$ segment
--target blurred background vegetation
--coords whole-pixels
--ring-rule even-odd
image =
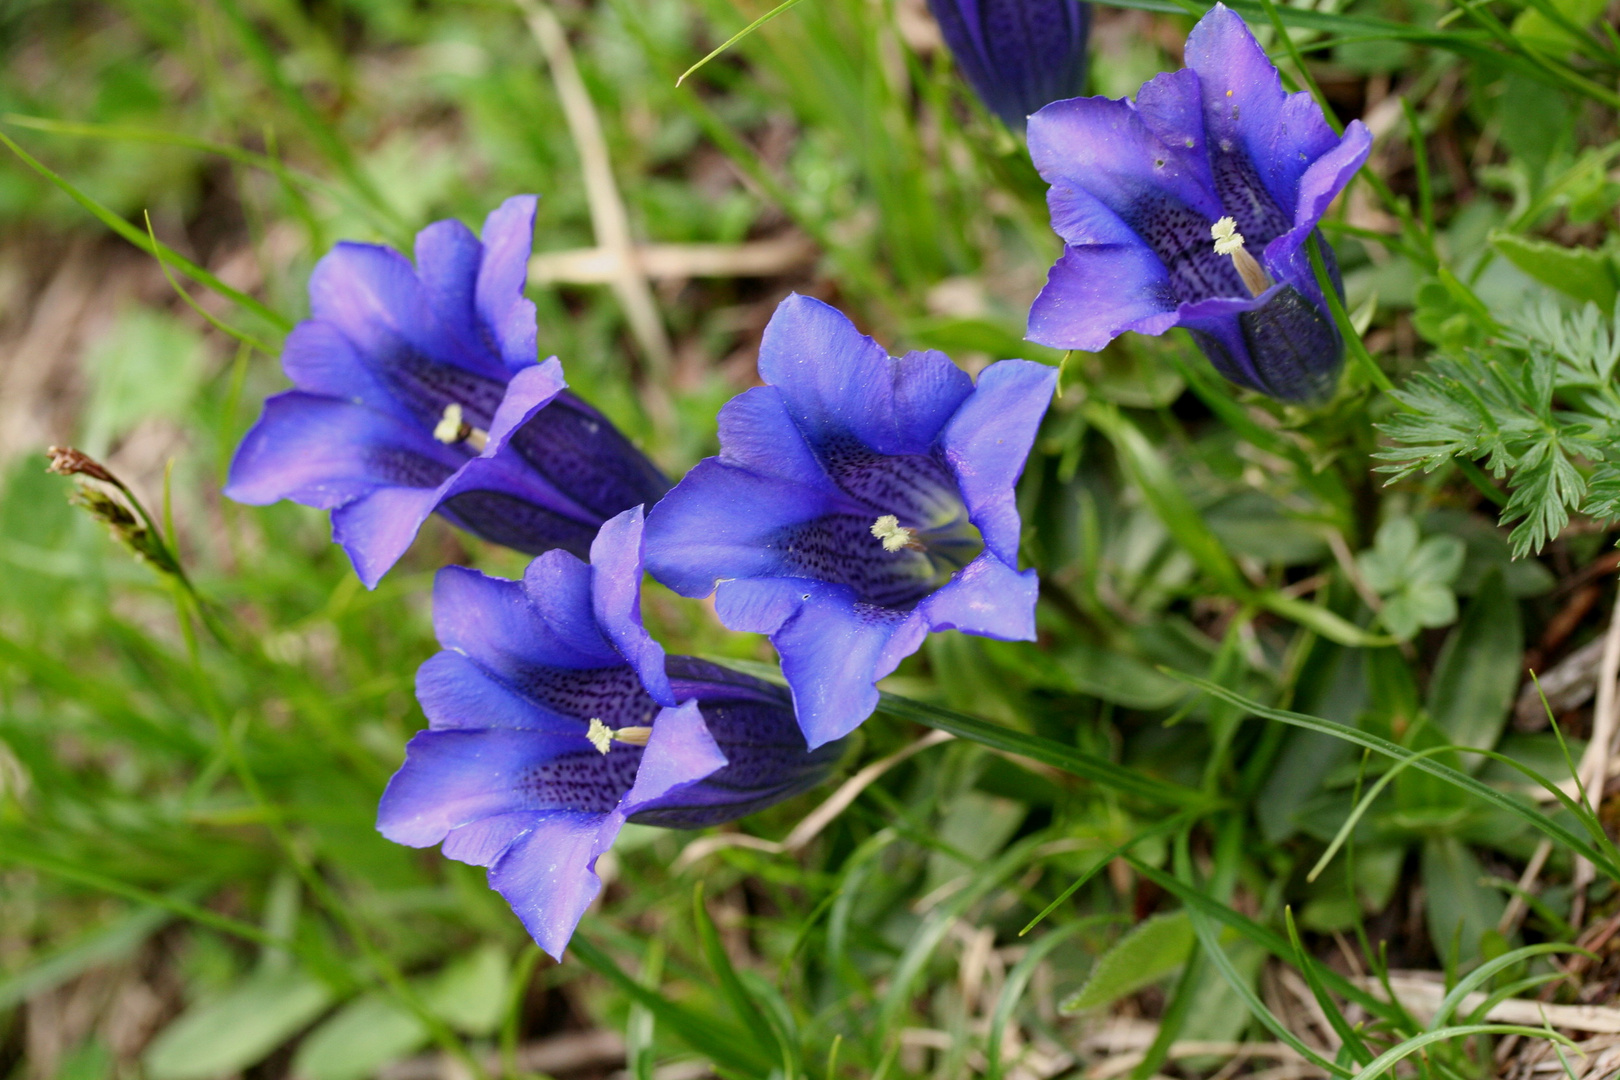
[[[1352,361],[1335,401],[1309,414],[1235,392],[1177,335],[1066,357],[1021,341],[1026,310],[1059,250],[1028,155],[958,82],[923,0],[807,0],[677,86],[675,76],[766,9],[755,1],[13,0],[0,5],[0,131],[14,141],[0,189],[0,1076],[40,1080],[521,1076],[604,1077],[1334,1075],[1401,1045],[1405,1071],[1452,1077],[1558,1069],[1551,1042],[1501,1030],[1411,1044],[1425,1028],[1487,1017],[1479,1000],[1434,1015],[1446,983],[1564,1006],[1612,999],[1620,969],[1607,950],[1620,918],[1601,828],[1586,872],[1560,834],[1599,822],[1562,808],[1508,763],[1564,780],[1591,732],[1616,559],[1602,519],[1552,520],[1539,553],[1512,560],[1501,478],[1450,463],[1386,486],[1373,456],[1400,404],[1380,389],[1472,347],[1511,376],[1544,355],[1572,370],[1599,342],[1617,293],[1616,35],[1590,0],[1305,0],[1283,7],[1284,40],[1261,3],[1239,5],[1294,79],[1291,45],[1340,120],[1362,117],[1378,139],[1368,171],[1326,223],[1373,366]],[[314,261],[340,237],[398,245],[441,216],[476,223],[507,194],[542,193],[531,282],[544,354],[672,473],[713,450],[717,406],[750,383],[760,330],[789,289],[829,299],[892,349],[941,347],[970,370],[1009,355],[1065,364],[1063,384],[1022,484],[1026,556],[1044,577],[1038,647],[939,635],[886,688],[1015,728],[1046,757],[924,737],[901,702],[870,722],[834,784],[708,837],[631,827],[603,868],[610,887],[562,966],[543,960],[476,869],[386,843],[373,830],[376,800],[420,718],[411,679],[432,650],[428,582],[446,561],[516,575],[522,560],[434,524],[377,592],[359,587],[318,512],[234,506],[217,494],[232,447],[282,378],[275,357]],[[197,634],[193,608],[67,501],[73,485],[42,468],[53,441],[98,454],[167,520],[197,588],[234,628],[224,644]],[[1090,87],[1114,97],[1171,68],[1198,7],[1145,1],[1096,10]],[[648,619],[671,650],[770,662],[762,641],[723,632],[706,609],[649,585]],[[1620,1011],[1551,1017],[1581,1045],[1566,1067],[1604,1077]],[[1414,768],[1274,711],[1296,709],[1393,743]],[[790,831],[864,765],[882,762],[811,838]],[[1559,405],[1607,417],[1587,383],[1558,376]],[[1590,334],[1552,333],[1589,301]],[[1607,823],[1606,769],[1587,774]],[[1228,696],[1196,695],[1183,676],[1206,678]],[[1552,709],[1523,683],[1540,671]],[[641,244],[639,272],[616,255]]]

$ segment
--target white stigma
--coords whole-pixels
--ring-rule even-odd
[[[442,416],[433,432],[434,439],[447,445],[452,445],[459,442],[466,442],[474,451],[482,452],[487,444],[487,432],[466,424],[461,404],[452,401],[446,405]]]
[[[899,525],[897,516],[890,514],[878,517],[870,529],[872,535],[881,541],[885,551],[893,553],[914,543],[913,530]]]
[[[1214,240],[1214,252],[1219,255],[1231,255],[1235,252],[1244,250],[1245,241],[1242,235],[1236,231],[1236,222],[1231,216],[1221,218],[1211,226],[1211,234]]]
[[[609,753],[614,734],[612,730],[606,726],[600,718],[592,717],[589,722],[589,726],[586,737],[599,752],[604,755]]]
[[[1230,256],[1235,269],[1252,295],[1259,296],[1271,286],[1271,281],[1259,262],[1246,250],[1244,237],[1237,231],[1235,220],[1228,215],[1216,221],[1211,227],[1211,235],[1214,241],[1214,252],[1219,256]]]

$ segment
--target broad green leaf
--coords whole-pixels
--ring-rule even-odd
[[[509,964],[506,951],[496,944],[487,942],[470,953],[451,962],[423,993],[423,1003],[430,1012],[465,1034],[487,1037],[495,1031],[501,1020],[509,991]]]
[[[1166,708],[1186,696],[1186,687],[1135,658],[1078,641],[1056,658],[1079,692],[1134,709],[1151,710]]]
[[[1230,592],[1247,592],[1244,580],[1224,546],[1177,483],[1171,470],[1159,452],[1137,427],[1124,418],[1116,408],[1099,404],[1089,404],[1083,408],[1085,417],[1112,442],[1126,472],[1165,527],[1201,570]]]
[[[388,1063],[413,1052],[427,1044],[430,1035],[417,1017],[385,996],[373,993],[352,1001],[323,1023],[302,1041],[293,1062],[293,1076],[299,1080],[363,1080]]]
[[[330,988],[296,968],[257,971],[224,996],[188,1009],[158,1035],[143,1056],[149,1080],[203,1080],[239,1071],[258,1062],[315,1018],[331,1002]]]
[[[1186,911],[1155,916],[1134,927],[1097,959],[1086,981],[1078,991],[1062,1003],[1063,1012],[1075,1012],[1105,1006],[1146,987],[1173,973],[1186,963],[1196,937]]]
[[[200,335],[174,317],[136,306],[122,311],[108,334],[98,340],[86,355],[85,364],[93,379],[93,389],[81,434],[84,449],[93,454],[105,454],[111,444],[148,418],[179,419],[197,392],[203,376],[205,355]]]
[[[943,843],[969,857],[975,865],[980,865],[999,851],[1016,831],[1028,813],[1029,807],[1021,802],[989,795],[973,790],[967,790],[955,796],[936,827],[936,834]],[[968,871],[971,867],[944,851],[933,851],[929,853],[927,872],[921,892],[926,894]]]
[[[1442,648],[1429,686],[1427,708],[1433,721],[1452,744],[1489,749],[1495,747],[1517,694],[1524,643],[1519,604],[1508,592],[1503,575],[1494,569],[1489,572],[1459,625],[1451,632]]]
[[[1514,36],[1537,49],[1558,56],[1566,55],[1576,47],[1577,42],[1568,29],[1541,11],[1531,8],[1523,11],[1513,20],[1512,29]],[[1554,9],[1576,28],[1586,28],[1604,12],[1607,0],[1549,0]]]
[[[1424,842],[1422,854],[1422,872],[1428,929],[1434,950],[1451,963],[1462,963],[1479,957],[1482,937],[1493,934],[1506,906],[1501,892],[1481,883],[1486,875],[1475,856],[1462,842],[1451,836],[1436,836]]]
[[[1605,250],[1562,246],[1505,232],[1496,232],[1491,235],[1491,245],[1515,266],[1531,277],[1576,299],[1595,303],[1605,310],[1612,310],[1620,284],[1613,257]],[[1538,12],[1528,11],[1521,14],[1519,21],[1541,17]]]

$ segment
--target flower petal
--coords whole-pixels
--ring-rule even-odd
[[[337,328],[376,372],[427,364],[450,366],[503,384],[508,372],[493,358],[463,348],[459,336],[447,331],[434,315],[433,308],[412,264],[396,251],[383,246],[342,241],[318,262],[310,278],[309,289],[312,316]]]
[[[967,633],[1004,640],[1035,640],[1035,609],[1038,593],[1038,578],[1034,569],[1020,573],[987,550],[919,605],[919,610],[927,619],[930,630],[954,629]]]
[[[546,407],[529,411],[529,419],[512,427],[501,449],[512,452],[547,485],[590,514],[595,524],[631,507],[656,502],[670,487],[668,480],[605,416],[569,391],[561,389]]]
[[[420,283],[422,294],[441,331],[454,341],[459,351],[468,354],[487,352],[488,348],[479,330],[474,307],[474,295],[480,263],[484,256],[483,245],[460,220],[448,219],[432,223],[419,231],[415,239],[415,271]]]
[[[813,298],[792,294],[777,307],[761,341],[758,367],[761,377],[780,392],[791,418],[824,462],[827,447],[851,439],[880,454],[927,453],[944,423],[972,390],[972,380],[943,354],[935,351],[915,352],[894,360],[872,339],[861,334],[841,312]]]
[[[559,734],[579,734],[579,717],[561,713],[522,691],[520,682],[506,679],[462,653],[446,650],[434,655],[421,665],[416,674],[416,694],[433,730],[500,728],[547,731]]]
[[[349,341],[333,324],[317,320],[305,320],[294,327],[285,340],[281,360],[283,369],[296,388],[309,394],[329,397],[393,414],[420,427],[415,413],[395,396],[389,388],[363,360]]]
[[[293,391],[267,398],[262,416],[244,438],[233,459],[225,492],[232,500],[261,506],[285,498],[322,509],[334,508],[385,485],[435,488],[466,460],[463,455],[434,441],[414,425],[391,415],[331,398]]]
[[[463,824],[450,830],[442,844],[441,853],[446,857],[472,865],[488,867],[498,859],[517,837],[534,827],[546,815],[553,811],[519,811],[493,815]]]
[[[333,541],[344,548],[365,588],[372,589],[412,544],[422,525],[438,505],[441,495],[439,489],[383,487],[333,510],[331,516]]]
[[[1005,360],[990,365],[980,374],[974,392],[950,420],[940,440],[972,520],[989,548],[1005,564],[1016,567],[1021,525],[1014,490],[1057,382],[1057,369],[1025,360]]]
[[[578,923],[602,887],[594,868],[598,857],[610,847],[623,824],[622,814],[558,812],[538,816],[533,827],[516,838],[489,871],[489,884],[505,898],[538,945],[559,962]]]
[[[1176,324],[1176,303],[1165,267],[1154,252],[1133,239],[1130,243],[1069,246],[1049,273],[1048,281],[1030,308],[1027,339],[1054,348],[1098,351],[1117,336],[1129,330],[1151,335],[1161,334]]]
[[[751,578],[784,573],[784,552],[775,542],[783,532],[818,516],[829,508],[829,499],[823,490],[758,475],[711,458],[699,462],[676,487],[655,506],[647,518],[646,567],[655,578],[683,596],[698,597],[709,595],[720,578]]]
[[[1287,228],[1263,228],[1245,218],[1244,210],[1254,193],[1225,190],[1225,185],[1235,183],[1238,169],[1258,179],[1280,212],[1291,213],[1298,199],[1300,179],[1310,163],[1331,149],[1338,140],[1309,93],[1285,94],[1276,68],[1240,16],[1219,2],[1199,22],[1188,36],[1184,56],[1187,67],[1197,74],[1204,104],[1205,127],[1210,153],[1223,202],[1251,243],[1267,241]]]
[[[601,631],[624,659],[637,673],[645,690],[660,706],[673,707],[676,701],[666,673],[664,649],[646,630],[641,617],[640,600],[643,571],[644,511],[638,506],[625,511],[602,526],[591,548],[592,602],[596,621]]]
[[[927,632],[927,619],[916,612],[904,612],[857,603],[848,587],[795,579],[754,579],[722,582],[716,593],[716,609],[722,622],[732,629],[768,633],[781,658],[783,673],[791,689],[797,718],[811,750],[844,736],[869,717],[879,701],[875,682],[893,672],[902,659],[918,649]]]
[[[527,279],[538,196],[518,195],[509,198],[487,216],[482,232],[483,258],[477,277],[476,306],[479,318],[499,347],[501,358],[508,370],[514,372],[535,363],[537,356],[537,322],[535,304],[522,295]]]
[[[598,631],[591,607],[589,570],[581,561],[563,552],[550,552],[532,561],[522,583],[485,575],[477,571],[455,566],[440,569],[434,582],[433,615],[436,636],[443,647],[466,655],[518,685],[529,668],[542,667],[583,670],[622,665],[623,661]]]
[[[689,700],[679,706],[663,709],[653,723],[652,731],[633,785],[620,804],[620,812],[629,816],[660,801],[667,800],[686,787],[707,777],[726,766],[727,760],[706,726],[697,701]]]
[[[542,363],[524,368],[517,372],[508,383],[505,394],[487,432],[487,444],[481,456],[493,457],[504,447],[513,432],[534,417],[536,413],[551,403],[567,386],[560,361],[554,355]]]
[[[487,729],[418,732],[407,745],[406,761],[389,782],[380,802],[377,827],[387,839],[410,846],[425,847],[441,842],[451,829],[492,815],[526,811],[564,809],[604,813],[612,809],[631,788],[642,750],[617,746],[607,755],[600,754],[585,738],[583,730],[570,735],[551,732]]]
[[[1075,227],[1089,219],[1086,213],[1068,208],[1069,192],[1085,192],[1160,250],[1148,234],[1150,213],[1167,200],[1200,216],[1207,226],[1224,212],[1209,182],[1209,169],[1200,153],[1197,135],[1163,138],[1148,126],[1142,113],[1131,101],[1092,97],[1053,102],[1030,119],[1029,136],[1031,158],[1041,176],[1054,188],[1049,197],[1055,230],[1071,243],[1093,240]],[[1184,71],[1159,75],[1142,90],[1152,107],[1146,115],[1157,118],[1197,88],[1196,78]],[[1115,234],[1095,238],[1104,242],[1117,241]]]

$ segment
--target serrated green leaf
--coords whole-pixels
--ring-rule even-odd
[[[1133,928],[1097,959],[1086,981],[1079,990],[1062,1003],[1062,1012],[1074,1012],[1103,1007],[1148,986],[1173,973],[1186,963],[1196,937],[1185,910],[1152,917]]]

